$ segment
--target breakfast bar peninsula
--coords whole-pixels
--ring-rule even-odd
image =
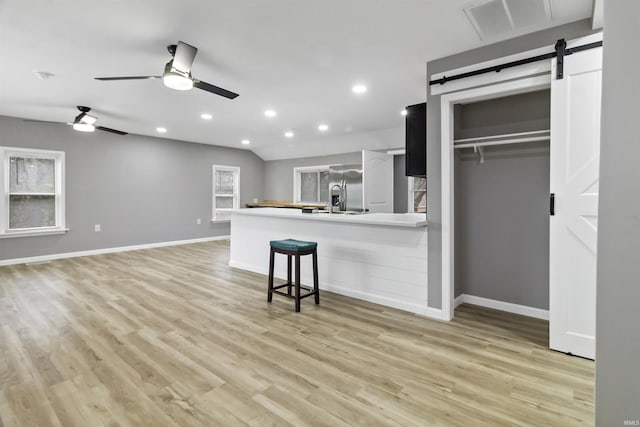
[[[269,241],[289,238],[317,242],[318,248],[320,289],[424,315],[427,310],[427,222],[425,213],[407,213],[403,214],[383,213],[352,214],[348,213],[304,213],[298,209],[254,208],[233,210],[231,218],[231,239],[230,266],[267,275],[269,260]],[[301,268],[301,282],[307,285],[312,283],[311,264],[303,262]],[[276,260],[275,277],[286,278],[286,260]]]

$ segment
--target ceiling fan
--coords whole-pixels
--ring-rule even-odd
[[[165,66],[162,76],[135,76],[113,77],[97,77],[94,79],[103,81],[124,80],[162,79],[165,86],[177,90],[189,90],[195,87],[199,89],[231,99],[237,98],[238,94],[225,89],[191,77],[191,68],[198,50],[197,48],[179,40],[177,44],[168,45],[167,48],[172,58]]]
[[[77,109],[81,112],[75,117],[73,122],[55,122],[39,120],[24,120],[26,121],[44,123],[49,123],[64,124],[72,126],[74,130],[84,132],[92,132],[96,130],[104,131],[120,135],[126,135],[129,133],[118,130],[101,126],[96,126],[95,124],[99,118],[88,114],[91,110],[91,108],[84,106],[77,106]]]
[[[74,130],[88,132],[92,132],[97,129],[103,131],[114,133],[120,135],[125,135],[128,133],[121,131],[101,126],[95,126],[96,120],[97,122],[97,117],[88,114],[91,110],[91,108],[84,106],[77,106],[77,109],[81,112],[75,118],[72,124]]]

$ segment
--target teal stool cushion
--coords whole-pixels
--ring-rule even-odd
[[[286,239],[284,240],[278,240],[270,241],[271,247],[278,249],[289,251],[304,251],[313,249],[317,247],[317,242],[313,242],[301,241],[293,239]]]

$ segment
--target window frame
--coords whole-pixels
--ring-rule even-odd
[[[293,180],[294,184],[293,189],[293,200],[294,204],[323,204],[328,205],[329,201],[327,200],[323,202],[321,201],[307,201],[301,200],[301,188],[302,190],[301,181],[302,181],[301,177],[302,173],[310,173],[314,172],[318,173],[318,197],[320,193],[320,172],[329,172],[330,165],[319,165],[315,166],[311,166],[293,167]]]
[[[423,212],[415,210],[415,199],[414,194],[417,192],[424,192],[426,197],[427,189],[421,190],[415,190],[414,188],[416,179],[426,179],[426,177],[417,177],[409,176],[407,180],[408,182],[407,212],[412,213],[425,213]],[[426,213],[426,207],[425,210]]]
[[[0,199],[0,238],[6,238],[58,234],[60,234],[70,231],[66,228],[65,199],[65,152],[61,151],[36,149],[14,147],[0,146],[0,155],[2,170],[0,174],[2,193]],[[55,220],[55,225],[51,226],[11,229],[10,226],[10,157],[17,157],[43,159],[50,159],[54,161],[54,182],[55,188],[53,194],[54,198]]]
[[[229,222],[231,217],[219,218],[217,212],[229,212],[239,208],[240,200],[240,167],[235,166],[219,165],[214,164],[212,168],[212,217],[211,222]],[[218,171],[225,172],[231,172],[234,174],[233,195],[225,194],[216,195],[216,174]],[[228,197],[233,198],[233,208],[216,208],[216,197]]]

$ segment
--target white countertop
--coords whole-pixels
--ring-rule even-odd
[[[234,210],[233,214],[257,216],[262,216],[300,220],[335,222],[365,225],[370,225],[413,228],[424,227],[427,225],[426,214],[422,213],[402,213],[398,214],[390,213],[370,213],[350,215],[325,213],[304,213],[299,209],[273,208],[248,208]]]

